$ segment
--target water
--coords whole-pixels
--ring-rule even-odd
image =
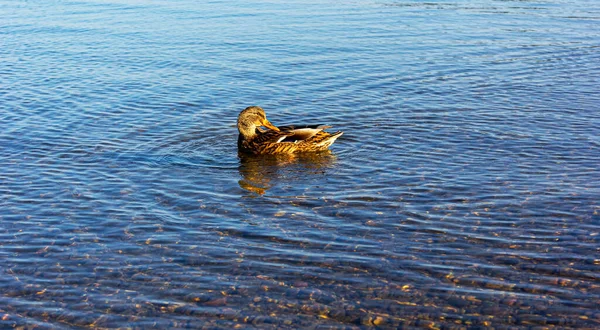
[[[234,328],[275,328],[420,327],[441,328],[533,326],[600,327],[600,33],[600,3],[591,0],[453,1],[388,0],[334,1],[154,1],[96,0],[74,1],[0,1],[0,328]],[[274,125],[327,123],[345,132],[326,154],[237,158],[236,114],[248,105],[261,105]]]

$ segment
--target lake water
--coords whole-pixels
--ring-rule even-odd
[[[277,328],[440,328],[553,326],[599,328],[600,324],[600,2],[593,0],[469,0],[239,1],[146,0],[0,1],[0,328]],[[237,157],[237,114],[250,104],[262,106],[273,124],[329,124],[346,133],[325,153],[275,157]]]

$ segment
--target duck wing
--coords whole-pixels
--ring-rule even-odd
[[[256,136],[252,141],[257,144],[277,143],[281,142],[294,133],[283,131],[265,130],[267,131],[263,131],[256,135]]]
[[[277,127],[281,130],[281,132],[286,134],[286,137],[278,142],[298,142],[310,139],[317,134],[327,128],[330,128],[331,126],[318,124],[320,125],[290,125]]]

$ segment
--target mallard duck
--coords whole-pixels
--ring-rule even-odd
[[[245,109],[239,114],[237,123],[239,132],[238,143],[238,148],[240,152],[255,154],[279,154],[303,152],[310,152],[327,150],[330,145],[339,137],[344,133],[340,131],[331,134],[323,130],[332,126],[322,125],[297,125],[276,127],[267,120],[264,110],[257,106],[252,106]],[[267,128],[262,130],[261,126]]]

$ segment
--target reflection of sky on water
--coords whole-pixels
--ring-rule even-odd
[[[2,17],[0,64],[0,326],[177,328],[232,327],[294,328],[362,326],[401,327],[595,327],[600,321],[596,311],[598,270],[600,138],[598,25],[600,9],[594,1],[325,1],[137,1],[113,0],[24,2],[0,0]],[[329,153],[271,157],[238,157],[235,124],[238,113],[248,105],[262,105],[275,125],[328,123],[344,133]]]

